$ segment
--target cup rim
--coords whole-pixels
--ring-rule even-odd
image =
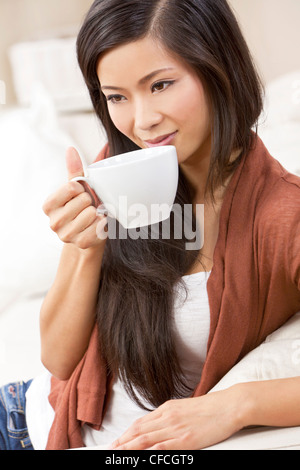
[[[169,145],[160,147],[140,149],[112,156],[99,161],[95,162],[88,166],[88,169],[96,169],[113,168],[116,166],[126,166],[135,164],[141,161],[146,161],[156,157],[157,158],[162,156],[162,154],[166,153],[171,150],[175,149],[174,155],[176,155],[176,150],[175,146]],[[135,159],[136,154],[140,153],[141,151],[146,154],[139,158]],[[134,159],[119,161],[124,157],[128,158],[132,157]]]

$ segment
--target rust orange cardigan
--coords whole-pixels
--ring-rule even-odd
[[[259,137],[254,140],[254,148],[245,156],[236,170],[227,188],[221,211],[219,235],[214,254],[214,265],[207,285],[211,317],[211,325],[206,362],[199,383],[193,395],[198,396],[206,393],[245,355],[260,344],[268,335],[281,326],[294,314],[300,310],[300,178],[287,172],[276,160],[271,157]],[[68,381],[62,382],[52,377],[52,387],[49,399],[55,411],[55,417],[48,439],[47,449],[66,449],[84,446],[81,435],[81,428],[84,423],[88,423],[96,429],[100,428],[105,409],[109,399],[112,379],[102,359],[97,340],[97,327],[95,327],[87,352]]]

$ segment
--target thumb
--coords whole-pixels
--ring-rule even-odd
[[[67,149],[66,156],[66,162],[68,174],[68,179],[70,180],[75,177],[82,176],[84,176],[84,172],[81,159],[76,149],[72,147],[71,147]]]

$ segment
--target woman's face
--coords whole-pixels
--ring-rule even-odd
[[[158,43],[149,38],[146,38],[118,47],[108,52],[99,60],[97,72],[102,91],[106,97],[110,116],[116,128],[141,148],[165,145],[174,145],[177,150],[179,163],[187,162],[191,157],[204,158],[210,155],[211,125],[209,108],[202,83],[192,68],[188,66],[181,60],[173,56]]]

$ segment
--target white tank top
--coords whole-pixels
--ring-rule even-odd
[[[208,338],[210,326],[210,315],[206,285],[209,273],[202,272],[182,277],[186,286],[186,291],[180,284],[175,287],[177,294],[175,298],[174,313],[174,329],[177,352],[182,371],[188,384],[191,389],[195,388],[200,381],[201,373],[206,357]],[[113,385],[111,399],[101,427],[100,431],[95,431],[89,425],[83,428],[83,439],[86,446],[108,445],[124,433],[133,422],[140,417],[149,412],[141,408],[129,397],[123,386],[121,381],[117,379]],[[153,408],[149,404],[138,395],[139,399],[149,408]]]
[[[206,357],[208,339],[210,328],[210,314],[207,291],[207,281],[210,273],[200,272],[183,277],[186,290],[179,284],[175,288],[176,293],[175,300],[173,325],[178,356],[185,379],[191,389],[195,388],[200,380],[202,370]],[[82,430],[83,441],[88,448],[100,445],[106,447],[126,431],[135,420],[149,412],[141,408],[130,398],[125,390],[121,381],[118,379],[113,383],[111,399],[100,430],[96,431],[86,424]],[[37,450],[43,450],[46,446],[48,434],[54,418],[54,413],[48,401],[48,396],[50,392],[50,374],[46,373],[41,377],[34,379],[26,394],[26,416],[29,433],[33,446]],[[149,409],[153,407],[147,403],[137,394],[141,400]]]

